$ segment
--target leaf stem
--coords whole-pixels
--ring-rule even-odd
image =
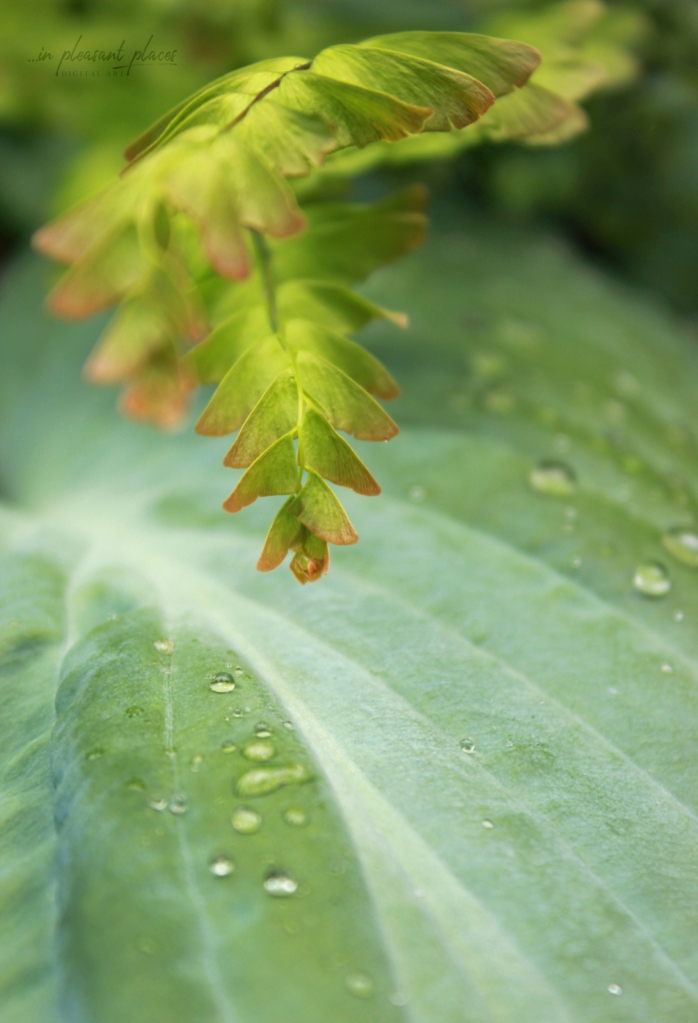
[[[256,230],[250,229],[257,256],[258,264],[263,286],[269,323],[272,332],[276,335],[280,344],[290,357],[295,377],[298,394],[298,416],[296,429],[298,438],[297,460],[298,466],[298,475],[295,492],[299,494],[303,484],[304,463],[302,429],[304,396],[297,366],[296,353],[288,349],[284,336],[283,328],[279,321],[273,270],[273,255],[264,235]]]

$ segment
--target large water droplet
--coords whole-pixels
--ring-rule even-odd
[[[242,834],[253,834],[260,830],[262,823],[262,816],[254,810],[246,807],[238,807],[234,812],[231,819],[232,826],[238,832]]]
[[[246,759],[254,761],[262,762],[270,760],[275,756],[276,752],[274,744],[267,739],[258,739],[246,745],[242,752]]]
[[[168,805],[170,812],[176,815],[182,815],[187,811],[188,807],[187,797],[184,794],[178,793],[171,796]]]
[[[228,693],[235,689],[236,684],[231,674],[227,672],[220,672],[213,677],[210,683],[210,690],[216,693]]]
[[[676,527],[666,532],[662,538],[663,545],[671,555],[681,562],[692,567],[698,567],[698,533],[691,529],[680,527]]]
[[[633,584],[636,590],[644,595],[657,598],[665,595],[671,590],[671,581],[665,567],[657,562],[647,562],[638,566],[633,577]]]
[[[615,983],[608,984],[608,992],[613,995],[617,996],[622,994],[622,988],[619,984]]]
[[[368,974],[361,972],[354,972],[346,976],[345,983],[347,990],[354,996],[358,998],[367,999],[372,997],[375,990],[375,986],[373,980]]]
[[[245,797],[261,796],[275,791],[283,786],[293,784],[300,784],[310,781],[312,776],[308,768],[300,764],[284,767],[268,767],[251,770],[238,779],[236,787],[238,795]]]
[[[568,496],[574,492],[576,485],[576,477],[574,471],[564,463],[552,460],[546,460],[540,462],[531,472],[529,476],[529,483],[535,489],[543,493],[558,497]]]
[[[475,751],[475,745],[474,741],[470,738],[463,738],[460,742],[460,749],[464,752],[469,754]]]
[[[209,868],[212,874],[217,877],[228,877],[234,870],[234,862],[228,857],[224,855],[220,855],[211,859],[209,863]]]
[[[298,890],[298,883],[290,876],[281,872],[270,874],[264,881],[264,887],[267,893],[275,897],[287,897],[292,895]]]
[[[296,827],[304,827],[308,822],[308,818],[304,811],[296,808],[288,808],[284,814],[284,820],[290,825]]]

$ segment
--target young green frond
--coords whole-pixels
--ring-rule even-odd
[[[117,184],[37,232],[35,247],[70,266],[48,300],[57,316],[85,316],[121,303],[84,369],[92,383],[124,385],[121,406],[125,414],[170,428],[180,421],[197,384],[216,383],[216,390],[196,423],[197,433],[217,437],[239,432],[225,459],[226,467],[245,470],[223,507],[235,513],[262,496],[288,496],[270,530],[258,567],[266,572],[292,552],[291,570],[301,583],[318,580],[329,566],[328,543],[352,545],[359,537],[327,481],[368,496],[380,494],[379,485],[339,431],[370,441],[391,439],[399,429],[377,401],[397,397],[399,387],[385,368],[348,335],[378,317],[405,326],[405,316],[378,307],[351,291],[352,285],[421,244],[425,232],[424,189],[412,188],[375,205],[317,202],[302,211],[286,179],[307,175],[338,150],[437,132],[461,134],[493,108],[517,101],[517,123],[539,128],[546,90],[521,90],[541,60],[537,51],[524,43],[463,33],[405,32],[327,48],[311,61],[300,57],[277,58],[234,71],[207,86],[159,120],[125,151],[129,163]],[[554,129],[566,109],[545,122]]]

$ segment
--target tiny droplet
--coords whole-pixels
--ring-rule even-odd
[[[426,493],[424,488],[420,486],[413,486],[409,492],[409,496],[410,500],[416,503],[420,503],[425,499]]]
[[[680,622],[684,620],[684,612],[679,610],[680,611],[676,611],[674,615],[674,619],[676,622]]]
[[[258,832],[262,825],[262,816],[254,810],[246,807],[238,807],[234,812],[231,819],[232,826],[239,834],[252,834]]]
[[[676,527],[667,531],[662,538],[663,545],[670,554],[679,561],[691,567],[698,568],[698,533],[692,529],[681,527]]]
[[[296,827],[304,827],[308,822],[308,818],[304,811],[296,808],[288,808],[284,814],[284,820],[290,825]]]
[[[171,654],[174,649],[174,644],[172,640],[166,639],[168,640],[158,640],[154,642],[154,646],[157,651],[164,653]]]
[[[622,988],[619,984],[615,983],[608,984],[608,992],[613,995],[617,996],[622,994]]]
[[[244,747],[242,752],[246,759],[259,762],[267,761],[275,757],[276,751],[274,744],[267,739],[257,739]]]
[[[220,672],[214,676],[210,683],[210,690],[216,693],[228,693],[235,689],[236,684],[231,674],[227,672]]]
[[[469,754],[473,752],[475,748],[475,742],[470,738],[463,738],[460,742],[460,749],[464,752]]]
[[[209,863],[209,868],[212,874],[217,877],[228,877],[234,870],[234,863],[228,856],[220,855],[211,859]]]
[[[164,810],[167,806],[167,799],[159,794],[152,794],[147,801],[150,808],[159,812]]]
[[[494,825],[492,821],[488,819],[484,819],[481,823],[483,828],[490,830],[494,828]]]
[[[262,738],[269,738],[272,734],[270,726],[264,722],[258,722],[255,727],[255,733],[257,737]]]
[[[529,476],[529,482],[532,487],[540,492],[550,495],[559,497],[568,496],[574,492],[576,484],[576,477],[574,471],[564,463],[551,460],[546,460],[540,462],[531,472]]]
[[[192,772],[197,773],[200,769],[203,762],[203,756],[199,754],[192,756],[190,763],[190,768]]]
[[[663,597],[671,590],[671,581],[665,567],[657,562],[648,562],[639,565],[636,570],[633,579],[634,588],[643,595],[655,598]]]
[[[294,879],[287,875],[282,873],[275,873],[268,876],[264,881],[264,887],[267,893],[275,897],[288,897],[294,894],[298,888],[298,884]]]
[[[97,759],[104,755],[104,748],[95,748],[87,753],[86,758],[89,762],[90,761]]]
[[[346,976],[345,981],[346,987],[350,994],[358,998],[367,999],[372,997],[374,993],[375,987],[373,980],[368,974],[361,972],[354,972]]]
[[[170,797],[168,805],[170,812],[176,815],[182,815],[187,811],[188,805],[186,796],[182,794],[175,794]]]
[[[668,674],[673,673],[673,669],[672,665],[668,663],[664,663],[661,667],[661,671],[664,673]]]
[[[232,753],[236,751],[237,747],[235,743],[231,740],[224,740],[221,745],[222,751],[228,753]]]

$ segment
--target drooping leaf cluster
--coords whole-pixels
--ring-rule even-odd
[[[288,498],[274,521],[258,567],[272,569],[293,549],[292,569],[301,582],[318,578],[328,569],[328,543],[351,544],[359,538],[327,481],[367,494],[378,494],[379,486],[337,430],[368,440],[388,440],[398,429],[374,399],[395,397],[397,386],[384,368],[346,336],[372,318],[386,315],[347,290],[347,286],[420,242],[424,227],[420,197],[412,193],[372,209],[322,204],[304,215],[286,179],[308,174],[336,150],[469,128],[501,97],[515,96],[528,126],[537,127],[538,92],[523,87],[540,60],[538,51],[523,43],[463,33],[408,32],[327,48],[311,61],[295,57],[268,60],[223,76],[168,113],[125,151],[129,164],[118,182],[37,233],[37,248],[70,266],[50,296],[50,308],[58,315],[78,318],[121,303],[85,370],[96,383],[125,383],[120,405],[126,414],[168,426],[177,423],[196,384],[216,382],[219,386],[196,427],[203,434],[222,435],[241,430],[225,464],[246,470],[224,507],[236,512],[260,496],[284,495]]]

